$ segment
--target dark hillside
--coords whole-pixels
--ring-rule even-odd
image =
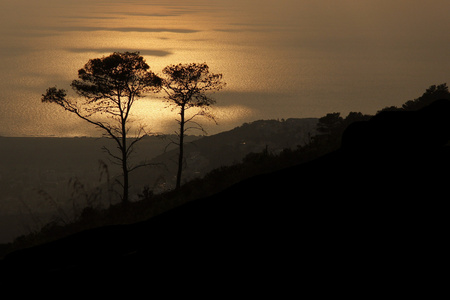
[[[261,120],[250,123],[246,123],[229,131],[201,138],[185,145],[185,169],[183,175],[183,182],[187,182],[193,179],[202,177],[212,170],[225,166],[229,166],[241,162],[244,157],[250,153],[258,153],[265,150],[272,154],[278,154],[286,149],[295,149],[308,143],[317,132],[316,128],[318,119],[314,118],[307,118],[297,119],[293,118],[285,120]],[[171,147],[169,151],[152,159],[152,163],[159,165],[158,172],[154,172],[154,169],[142,169],[132,174],[134,181],[139,182],[142,186],[148,185],[158,191],[157,184],[165,188],[172,188],[174,184],[174,177],[176,173],[176,159],[178,150]]]
[[[75,205],[81,209],[87,205],[106,206],[120,201],[117,193],[104,193],[91,204],[78,194],[84,193],[93,194],[98,186],[107,189],[106,185],[108,181],[112,183],[121,170],[115,165],[111,164],[108,155],[101,149],[105,146],[114,151],[116,146],[113,140],[105,138],[90,138],[86,137],[74,138],[32,137],[0,137],[0,243],[8,242],[19,235],[32,231],[48,222],[55,213],[55,206],[63,210],[70,218],[78,212],[73,211]],[[137,144],[135,154],[131,158],[132,164],[137,164],[145,160],[150,159],[162,153],[167,145],[167,141],[157,136],[146,136]],[[199,137],[189,136],[187,140],[191,141]],[[142,191],[142,186],[136,187],[136,193]],[[82,185],[83,189],[78,188]]]
[[[115,165],[111,164],[107,154],[102,150],[103,145],[114,150],[116,146],[112,140],[104,138],[47,138],[41,137],[11,138],[0,138],[0,243],[8,242],[20,235],[34,232],[56,219],[64,218],[63,222],[70,222],[76,218],[85,206],[105,207],[119,202],[118,193],[111,192],[109,184],[118,187],[114,180],[121,170]],[[186,160],[184,181],[188,182],[194,178],[202,178],[210,171],[223,166],[228,166],[241,162],[243,158],[251,152],[259,153],[266,148],[270,154],[276,154],[286,148],[295,149],[299,145],[303,145],[315,134],[317,119],[262,120],[246,124],[229,131],[206,137],[186,136]],[[131,197],[136,201],[143,192],[144,187],[148,186],[148,191],[156,193],[173,189],[173,178],[176,173],[176,164],[173,159],[177,156],[177,151],[173,145],[168,147],[168,151],[164,153],[167,145],[177,137],[169,135],[164,137],[146,136],[136,146],[136,153],[130,158],[134,165],[147,161],[155,165],[138,169],[131,173]],[[244,177],[236,177],[235,182]],[[253,175],[256,171],[246,172]],[[100,159],[104,164],[99,163]]]
[[[280,292],[304,290],[328,292],[334,295],[338,290],[354,294],[356,288],[367,293],[386,291],[391,287],[401,289],[407,285],[439,280],[441,264],[446,257],[447,213],[446,193],[449,176],[447,171],[450,166],[450,149],[446,145],[450,137],[450,101],[439,101],[417,112],[403,114],[387,113],[363,122],[357,123],[344,133],[344,146],[336,151],[309,162],[245,180],[215,195],[193,201],[148,220],[136,224],[104,227],[87,231],[47,244],[10,254],[2,261],[1,270],[7,277],[36,274],[89,276],[103,274],[132,274],[147,270],[146,276],[152,289],[158,289],[158,282],[170,277],[173,284],[178,282],[207,285],[213,283],[227,290],[242,287],[255,293]],[[424,129],[417,124],[428,124]],[[410,144],[419,145],[411,149]]]

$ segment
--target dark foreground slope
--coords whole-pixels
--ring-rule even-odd
[[[324,289],[366,287],[372,290],[399,285],[410,280],[421,282],[427,277],[439,284],[438,272],[446,255],[444,247],[448,238],[447,186],[449,181],[450,153],[446,145],[450,137],[450,101],[439,101],[417,112],[400,113],[396,112],[383,113],[366,122],[356,123],[345,132],[341,149],[314,161],[274,173],[258,176],[235,185],[216,195],[191,202],[144,222],[131,225],[105,227],[83,232],[55,242],[9,254],[1,263],[1,273],[8,276],[65,276],[79,273],[81,278],[103,274],[121,275],[138,273],[147,278],[181,278],[183,282],[203,283],[210,281],[222,283],[229,288],[251,281],[260,289],[280,283],[286,289],[298,290],[305,286],[320,291]]]

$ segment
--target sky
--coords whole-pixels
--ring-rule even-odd
[[[373,114],[387,106],[398,105],[418,97],[432,84],[449,83],[450,65],[450,17],[450,1],[446,0],[187,0],[180,1],[106,0],[0,0],[0,136],[98,136],[101,132],[55,105],[41,103],[40,98],[48,87],[55,86],[69,90],[71,81],[77,78],[77,71],[90,59],[106,56],[116,51],[140,51],[153,72],[159,74],[166,65],[182,63],[207,63],[212,73],[221,73],[228,86],[213,95],[217,102],[213,109],[219,125],[204,121],[209,134],[231,129],[243,123],[261,119],[320,117],[332,112],[340,112],[344,115],[351,111]],[[150,133],[172,133],[176,127],[176,113],[167,108],[159,95],[150,95],[139,100],[133,108],[134,124],[145,124]]]

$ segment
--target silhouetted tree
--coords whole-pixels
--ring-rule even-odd
[[[383,111],[402,111],[403,109],[396,106],[389,106],[387,107],[386,107],[381,110],[377,111],[377,114]]]
[[[431,85],[420,97],[413,100],[410,100],[404,103],[401,107],[393,106],[389,106],[384,108],[377,112],[378,113],[388,111],[416,111],[424,107],[429,105],[435,101],[441,99],[446,99],[450,100],[450,93],[447,84],[443,83],[438,85]]]
[[[340,147],[342,135],[346,128],[351,124],[355,122],[361,121],[365,121],[369,120],[373,116],[363,114],[360,112],[351,112],[344,118],[338,113],[329,113],[323,117],[319,118],[319,121],[317,125],[317,129],[320,134],[313,137],[312,141],[308,147],[313,147],[319,153],[325,153],[333,151]]]
[[[440,99],[450,99],[450,93],[447,84],[443,83],[444,84],[430,86],[421,97],[411,100],[407,101],[402,107],[403,110],[411,111],[415,111],[429,105],[433,102]]]
[[[369,120],[372,116],[363,114],[360,112],[350,112],[347,116],[343,121],[343,126],[344,128],[345,126],[344,131],[346,127],[352,123],[361,121],[365,121]]]
[[[177,121],[179,125],[179,130],[177,134],[179,138],[177,144],[179,148],[177,177],[176,182],[176,188],[179,189],[181,185],[181,179],[183,166],[184,152],[184,136],[187,130],[194,128],[204,131],[200,124],[194,121],[195,117],[202,116],[214,120],[214,118],[208,111],[208,107],[216,102],[208,96],[206,92],[213,91],[217,91],[223,88],[225,84],[222,80],[222,74],[214,74],[209,72],[209,67],[204,63],[202,64],[193,63],[189,64],[169,65],[162,70],[165,77],[162,84],[162,88],[165,93],[165,98],[170,104],[175,106],[179,111],[178,113],[180,117]],[[190,116],[186,116],[186,111],[192,107],[199,108],[197,112]],[[195,124],[191,127],[186,127],[187,123]]]
[[[336,128],[339,128],[343,121],[343,119],[340,115],[340,113],[329,113],[325,116],[320,118],[318,123],[317,128],[320,133],[329,134],[333,132]]]
[[[71,113],[103,130],[104,134],[115,141],[121,154],[117,155],[108,149],[104,148],[116,163],[121,165],[123,178],[123,188],[122,201],[125,203],[129,201],[128,191],[129,187],[129,173],[132,169],[129,165],[129,158],[134,146],[142,137],[140,131],[132,142],[127,142],[129,130],[128,121],[133,103],[139,98],[143,97],[145,93],[158,90],[162,80],[152,72],[142,56],[137,52],[132,53],[128,52],[122,53],[116,52],[106,57],[89,60],[82,69],[78,71],[78,80],[72,81],[71,88],[84,100],[69,99],[65,90],[54,87],[49,88],[42,97],[42,102],[55,103]]]

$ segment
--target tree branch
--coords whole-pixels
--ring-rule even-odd
[[[149,166],[153,166],[164,165],[163,163],[144,163],[140,164],[129,169],[129,172],[135,171],[136,169]]]

